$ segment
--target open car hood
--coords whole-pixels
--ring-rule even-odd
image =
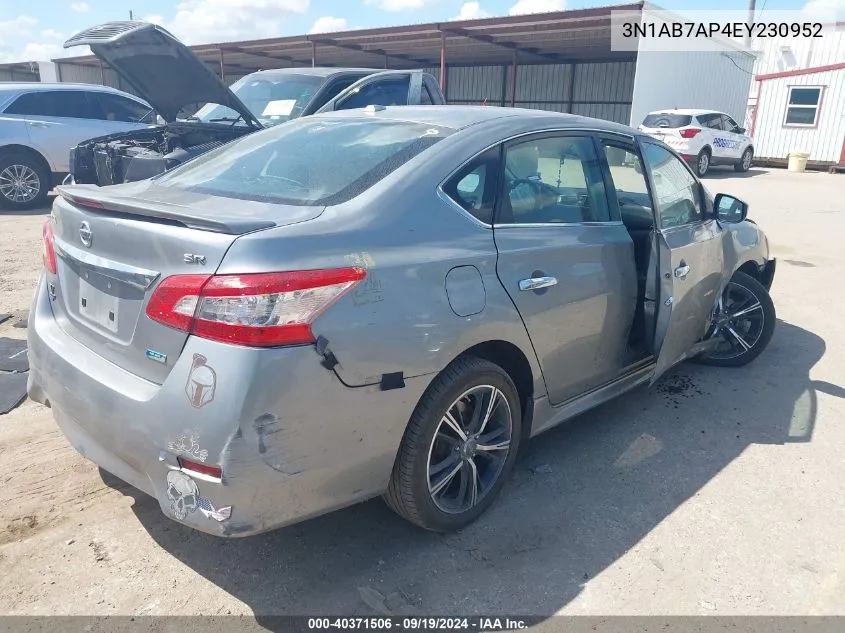
[[[73,36],[64,43],[64,48],[87,45],[96,56],[119,74],[168,122],[175,121],[178,113],[184,106],[194,103],[216,103],[232,109],[241,115],[248,126],[258,129],[262,127],[255,116],[225,84],[188,48],[161,26],[142,21],[109,22],[87,29]]]

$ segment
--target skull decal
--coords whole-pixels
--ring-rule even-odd
[[[167,495],[171,503],[171,509],[177,519],[183,520],[187,517],[188,513],[192,513],[198,508],[198,488],[195,481],[180,471],[170,471],[167,475]]]

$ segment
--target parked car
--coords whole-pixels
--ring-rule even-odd
[[[0,206],[13,209],[29,208],[43,203],[48,193],[69,171],[68,157],[70,149],[86,139],[112,133],[143,129],[156,121],[155,113],[149,104],[136,97],[108,87],[85,84],[59,83],[0,83]]]
[[[363,107],[367,105],[421,105],[446,103],[434,77],[421,71],[381,71],[358,68],[292,68],[252,73],[233,84],[231,91],[193,52],[160,26],[140,21],[105,23],[80,33],[65,42],[65,48],[86,45],[155,107],[167,124],[141,131],[105,136],[87,141],[74,148],[71,158],[71,174],[74,182],[107,185],[149,178],[236,138],[285,121],[317,112]],[[203,106],[194,114],[196,106]]]
[[[747,204],[726,193],[711,198],[684,161],[664,144],[625,126],[582,117],[529,110],[464,106],[371,108],[306,117],[232,142],[152,180],[101,188],[89,185],[63,186],[44,230],[44,267],[29,320],[29,397],[49,405],[71,444],[101,467],[158,499],[163,513],[199,530],[223,536],[251,535],[380,495],[398,514],[427,529],[446,531],[466,526],[492,504],[525,440],[661,374],[688,357],[719,366],[743,366],[764,351],[774,331],[775,309],[768,293],[776,267],[764,233],[747,217]],[[620,164],[608,165],[605,155],[622,152]]]
[[[754,153],[752,138],[727,114],[710,110],[686,109],[675,109],[649,113],[640,125],[639,130],[666,143],[676,151],[686,160],[690,162],[699,177],[706,175],[712,165],[733,165],[736,172],[745,172],[750,168]]]

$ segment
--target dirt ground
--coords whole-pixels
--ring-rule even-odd
[[[377,500],[262,536],[227,541],[193,531],[161,516],[157,503],[107,476],[72,450],[54,424],[49,410],[28,401],[0,420],[0,614],[242,614],[374,614],[381,612],[432,614],[622,614],[787,615],[845,614],[845,458],[845,348],[844,301],[845,176],[756,169],[744,175],[721,169],[705,181],[710,190],[736,194],[751,203],[751,216],[764,227],[780,260],[772,294],[780,317],[771,346],[753,365],[735,371],[684,364],[652,389],[639,389],[531,442],[498,502],[486,516],[461,533],[443,536],[422,532],[396,518]],[[0,213],[0,312],[26,310],[40,266],[40,231],[47,210],[25,214]],[[0,324],[0,336],[24,337],[25,330]]]

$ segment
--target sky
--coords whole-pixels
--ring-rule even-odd
[[[44,61],[62,56],[85,54],[81,49],[62,49],[62,42],[78,31],[104,22],[129,19],[131,10],[135,19],[143,19],[161,24],[187,44],[211,43],[332,31],[531,13],[625,3],[626,0],[264,0],[31,0],[27,3],[16,0],[0,0],[0,62]],[[747,0],[654,0],[659,7],[680,12],[684,10],[745,9]],[[785,10],[802,8],[807,4],[845,14],[845,0],[757,0],[758,8]]]

